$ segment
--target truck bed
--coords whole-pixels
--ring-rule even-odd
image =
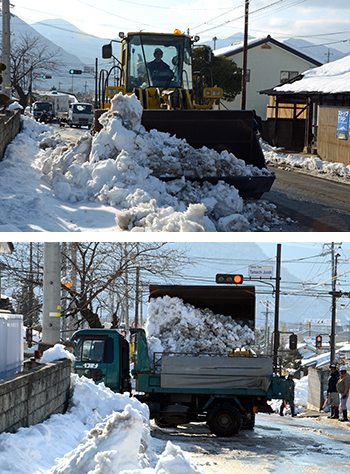
[[[270,386],[273,369],[273,362],[271,357],[221,357],[217,356],[209,357],[197,356],[193,357],[177,355],[162,357],[161,382],[161,388],[176,388],[191,389],[196,392],[199,389],[205,389],[209,387],[213,389],[257,389],[266,392]]]

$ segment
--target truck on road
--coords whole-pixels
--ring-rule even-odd
[[[250,351],[235,351],[231,353],[217,354],[211,352],[208,346],[208,353],[155,353],[150,357],[147,338],[144,330],[139,328],[129,330],[136,346],[134,367],[130,374],[129,365],[129,343],[121,333],[112,329],[88,329],[77,331],[72,338],[76,343],[74,372],[91,378],[97,383],[103,382],[115,392],[131,392],[131,375],[136,379],[135,397],[149,406],[150,416],[159,426],[164,427],[201,421],[206,422],[213,434],[224,437],[235,435],[242,429],[253,429],[255,422],[255,415],[259,412],[273,412],[267,401],[274,399],[283,399],[285,379],[273,373],[273,358],[269,356],[256,356]],[[204,286],[150,285],[150,298],[167,296],[181,298],[184,302],[202,309],[208,308],[216,314],[230,316],[236,321],[254,328],[255,320],[255,286]]]
[[[75,126],[79,128],[83,126],[87,126],[89,130],[94,122],[94,109],[92,105],[88,103],[82,103],[76,102],[78,103],[71,103],[69,106],[67,121],[68,125],[71,127]]]

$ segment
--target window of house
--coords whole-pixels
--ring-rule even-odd
[[[288,81],[294,78],[299,75],[298,71],[281,71],[280,74],[280,82],[283,83]]]

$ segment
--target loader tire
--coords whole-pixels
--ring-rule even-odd
[[[240,431],[242,423],[242,417],[239,411],[232,405],[228,403],[216,405],[209,413],[207,420],[208,425],[212,433],[219,437],[230,437],[236,434]]]

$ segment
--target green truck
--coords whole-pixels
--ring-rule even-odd
[[[273,412],[267,401],[273,399],[282,399],[284,392],[284,378],[273,373],[273,358],[269,356],[253,356],[249,350],[218,355],[210,352],[210,347],[207,354],[155,353],[150,360],[146,335],[144,329],[130,329],[131,337],[136,346],[134,367],[130,372],[129,359],[129,344],[124,336],[115,329],[84,329],[76,332],[72,338],[76,343],[74,371],[79,374],[91,378],[97,383],[103,382],[115,392],[131,392],[131,375],[136,381],[136,390],[132,393],[141,401],[147,404],[150,410],[150,416],[161,428],[202,421],[206,422],[213,434],[223,437],[235,435],[242,429],[253,429],[255,422],[255,415],[259,412]],[[235,315],[234,320],[253,328],[255,321],[255,288],[251,286],[206,286],[150,285],[150,299],[167,295],[180,297],[184,302],[203,309],[209,308],[216,314]]]

